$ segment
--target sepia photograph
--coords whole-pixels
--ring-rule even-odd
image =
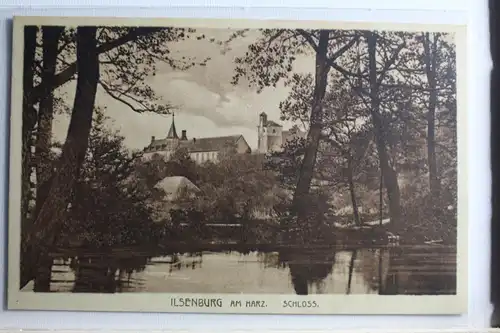
[[[416,26],[323,22],[168,19],[135,19],[68,17],[18,17],[14,18],[10,146],[9,223],[9,304],[10,309],[243,313],[364,314],[459,314],[467,309],[467,210],[464,194],[464,118],[464,28],[453,26]]]

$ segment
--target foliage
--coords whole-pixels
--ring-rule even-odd
[[[144,159],[136,163],[135,168],[138,175],[145,183],[148,189],[152,190],[158,182],[166,177],[175,176],[183,176],[196,183],[199,177],[197,168],[195,163],[184,149],[179,149],[174,152],[169,159],[160,154],[153,154],[150,159]]]
[[[263,155],[236,154],[234,149],[229,148],[221,152],[217,161],[207,161],[202,164],[195,164],[186,152],[181,150],[174,152],[168,159],[158,155],[149,160],[143,161],[137,165],[138,177],[152,188],[162,179],[169,176],[183,176],[193,182],[199,190],[194,192],[188,189],[181,189],[172,202],[166,202],[161,193],[155,200],[155,206],[169,212],[167,228],[174,228],[169,232],[175,232],[181,223],[186,224],[190,239],[195,239],[202,236],[205,231],[203,225],[208,223],[225,224],[243,224],[245,230],[241,236],[247,237],[253,226],[253,222],[258,219],[268,219],[276,215],[277,206],[283,201],[287,199],[287,194],[278,187],[274,173],[263,168]]]
[[[400,232],[407,234],[409,238],[425,236],[420,240],[441,239],[453,240],[456,230],[456,170],[456,124],[455,50],[448,35],[440,33],[429,34],[402,32],[335,31],[332,35],[354,38],[356,43],[333,61],[327,62],[333,69],[328,78],[321,119],[322,137],[317,149],[317,159],[312,187],[330,192],[330,202],[340,204],[339,196],[346,198],[350,186],[362,207],[371,211],[380,207],[377,199],[380,189],[379,148],[375,144],[376,135],[383,138],[388,166],[394,170],[401,187],[401,207],[404,215]],[[280,103],[281,120],[296,122],[309,130],[311,123],[311,111],[314,105],[315,77],[310,73],[294,72],[293,61],[304,55],[312,55],[316,50],[306,36],[319,40],[312,32],[281,30],[265,30],[258,41],[251,46],[245,57],[235,60],[238,66],[234,79],[244,76],[260,89],[275,86],[281,80],[290,90],[288,98]],[[297,183],[306,147],[306,141],[298,139],[284,144],[283,151],[272,153],[265,166],[277,173],[277,178],[287,190],[293,191]],[[429,198],[428,167],[429,163],[427,134],[428,126],[435,126],[436,159],[439,180],[443,188],[438,201]],[[435,125],[428,123],[428,111],[431,92],[425,73],[425,60],[430,57],[434,60],[438,102]],[[369,40],[376,37],[375,52],[376,68],[370,63]],[[384,189],[382,200],[384,215],[387,208],[387,194]],[[327,54],[332,54],[340,47],[331,43]],[[431,52],[422,45],[426,41],[432,44]],[[375,104],[377,123],[372,118]],[[375,82],[369,74],[375,72]],[[440,219],[434,219],[438,211]]]
[[[321,30],[289,29],[260,29],[260,38],[249,46],[248,50],[243,57],[236,58],[235,62],[237,66],[233,80],[234,84],[238,83],[240,79],[244,77],[248,79],[251,86],[255,86],[260,91],[266,87],[276,87],[279,81],[285,80],[294,70],[294,64],[299,57],[305,55],[314,56],[317,50],[317,44]],[[328,44],[329,44],[327,56],[330,62],[334,62],[354,44],[353,35],[351,31],[334,30],[328,30]],[[245,36],[246,31],[241,31],[235,35]],[[232,42],[232,38],[228,43]]]
[[[177,54],[172,48],[172,43],[180,42],[193,38],[201,39],[206,37],[201,34],[196,34],[196,29],[176,28],[136,27],[98,27],[97,32],[97,45],[101,70],[100,85],[108,95],[124,104],[136,112],[168,113],[171,107],[163,101],[147,83],[148,78],[157,74],[158,64],[164,63],[173,69],[182,71],[197,65],[205,66],[208,58],[201,59],[185,57]],[[76,61],[74,62],[76,50],[76,28],[65,27],[59,42],[57,69],[53,84],[48,91],[52,91],[75,79],[77,75]],[[35,65],[34,92],[32,96],[34,104],[43,94],[44,84],[40,79],[41,64],[43,60],[41,46],[36,49]],[[64,94],[57,97],[57,102],[63,104]]]
[[[36,206],[42,207],[41,213],[31,217],[34,221],[31,232],[24,237],[25,249],[33,242],[31,238],[47,238],[42,241],[50,245],[57,233],[54,228],[60,229],[60,221],[65,220],[67,201],[73,191],[73,182],[82,168],[82,159],[86,152],[95,98],[98,84],[112,97],[121,101],[137,112],[146,112],[167,113],[172,107],[158,99],[151,87],[145,84],[146,78],[156,74],[156,62],[163,61],[173,68],[183,70],[197,64],[193,59],[178,59],[170,54],[170,43],[188,38],[195,31],[188,29],[136,27],[79,27],[75,29],[66,27],[56,42],[57,50],[56,72],[42,80],[41,68],[48,60],[40,49],[45,43],[45,34],[40,44],[39,29],[35,29],[31,35],[36,42],[25,46],[27,54],[33,51],[33,57],[25,57],[25,71],[23,107],[23,142],[25,143],[23,151],[23,216],[28,216],[29,184],[33,167],[31,160],[32,140],[27,139],[34,134],[40,137],[48,137],[47,144],[50,144],[51,122],[46,122],[47,125],[37,124],[37,112],[41,114],[40,101],[47,99],[56,89],[77,78],[77,86],[69,129],[62,155],[70,158],[60,158],[65,164],[46,186],[52,194],[41,196],[43,202],[37,202]],[[51,119],[54,112],[54,104],[43,110],[47,119]],[[56,96],[55,107],[65,109],[61,96]],[[38,181],[36,185],[38,190],[45,185]],[[43,31],[49,27],[41,27]],[[39,228],[40,223],[45,227]]]
[[[199,180],[197,184],[201,191],[202,195],[195,205],[197,209],[203,212],[206,220],[221,223],[235,223],[239,221],[245,222],[261,214],[265,214],[271,210],[276,200],[275,193],[276,189],[271,172],[263,170],[262,162],[258,156],[229,154],[221,157],[218,163],[207,163],[200,165],[198,170]]]
[[[195,29],[173,28],[167,28],[157,29],[151,28],[149,33],[145,33],[131,43],[119,46],[107,52],[102,53],[100,58],[104,66],[101,76],[100,85],[111,97],[123,103],[134,111],[143,112],[168,113],[171,106],[164,104],[151,87],[146,82],[147,78],[156,75],[158,64],[165,63],[174,70],[184,71],[195,65],[205,65],[209,59],[197,59],[176,55],[171,49],[172,42],[180,42],[192,38],[195,33]],[[102,46],[135,32],[135,28],[113,28],[101,28],[98,38]],[[197,39],[205,37],[198,34]]]
[[[67,240],[81,245],[98,247],[140,245],[150,244],[154,237],[155,227],[151,218],[151,213],[146,203],[149,193],[138,186],[134,178],[134,162],[142,156],[138,152],[130,153],[123,145],[123,137],[104,126],[105,116],[100,112],[96,112],[93,126],[89,141],[89,146],[80,176],[71,199],[69,210],[69,219],[66,225],[67,230],[71,230]],[[70,239],[76,235],[78,239]]]

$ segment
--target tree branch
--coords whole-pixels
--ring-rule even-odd
[[[328,65],[342,74],[346,77],[359,77],[359,75],[357,73],[351,72],[338,65],[334,62],[329,62]]]
[[[343,54],[348,50],[359,40],[359,36],[356,36],[353,38],[336,52],[332,55],[330,59],[327,60],[327,65],[329,65],[334,62]]]
[[[136,28],[129,33],[112,41],[102,44],[96,48],[99,55],[104,53],[137,39],[137,38],[160,31],[165,28]],[[71,80],[73,76],[77,73],[77,68],[76,61],[71,64],[64,70],[55,76],[52,81],[53,81],[52,87],[49,87],[49,90],[53,90]],[[30,97],[30,102],[34,104],[40,99],[43,93],[45,88],[42,83],[33,88],[33,93]]]
[[[318,46],[309,33],[302,29],[297,29],[297,30],[302,37],[303,35],[303,37],[316,52],[318,52]]]
[[[381,86],[380,85],[383,81],[387,73],[387,72],[390,68],[395,62],[401,51],[406,45],[406,42],[402,42],[394,52],[391,57],[386,63],[384,67],[381,72],[379,79],[377,81],[377,86]]]
[[[124,104],[129,107],[129,108],[135,112],[140,113],[148,112],[152,112],[154,110],[148,108],[137,100],[129,96],[127,96],[139,104],[144,108],[142,109],[138,108],[133,105],[128,101],[121,97],[124,95],[119,91],[115,91],[106,84],[101,80],[100,79],[99,83],[109,96],[118,101]]]

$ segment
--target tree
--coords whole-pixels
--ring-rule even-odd
[[[181,176],[185,177],[194,183],[198,182],[200,175],[198,174],[199,170],[195,162],[191,159],[189,153],[183,148],[175,150],[168,158],[161,154],[153,154],[151,158],[137,161],[135,166],[137,175],[149,190],[153,191],[158,182],[166,177],[177,176]]]
[[[96,35],[100,66],[100,76],[99,83],[103,90],[111,96],[137,112],[145,112],[168,113],[170,106],[163,103],[149,85],[145,84],[146,77],[156,74],[156,63],[161,61],[166,62],[174,69],[186,69],[196,64],[194,59],[178,59],[170,54],[168,43],[174,41],[179,41],[190,37],[192,30],[177,28],[144,28],[98,27]],[[50,169],[44,161],[50,143],[55,103],[61,102],[61,97],[55,97],[55,90],[75,78],[76,68],[75,63],[68,63],[68,60],[74,58],[76,37],[76,30],[72,28],[46,26],[41,28],[43,33],[42,40],[43,51],[34,60],[35,68],[39,68],[39,83],[33,90],[30,101],[35,104],[39,103],[38,120],[36,130],[37,140],[36,144],[37,148],[37,206],[39,210],[47,194],[47,187],[46,180],[50,178],[43,170]],[[204,64],[205,60],[199,64]]]
[[[101,110],[97,110],[94,116],[94,124],[89,137],[89,145],[78,181],[75,188],[69,211],[69,222],[65,224],[66,231],[61,239],[66,241],[71,240],[82,246],[97,248],[115,246],[150,245],[154,238],[154,227],[147,201],[149,197],[149,191],[139,185],[135,175],[135,163],[142,157],[142,153],[128,151],[123,144],[124,138],[117,133],[106,128],[106,118]]]
[[[328,88],[324,100],[322,145],[319,146],[316,177],[324,179],[341,175],[349,182],[350,171],[354,170],[350,154],[359,158],[362,163],[358,168],[362,181],[374,189],[373,170],[376,162],[381,170],[381,181],[387,192],[390,215],[394,227],[401,233],[422,227],[422,220],[438,219],[439,214],[432,210],[437,209],[447,216],[451,215],[447,207],[456,205],[452,199],[442,200],[432,199],[421,201],[415,191],[425,196],[426,188],[417,188],[424,176],[429,178],[432,172],[425,176],[427,167],[435,154],[437,175],[452,188],[451,180],[456,178],[452,173],[456,164],[456,124],[454,50],[449,44],[449,37],[439,33],[439,54],[433,54],[436,59],[436,88],[430,89],[425,69],[425,50],[419,33],[356,31],[358,38],[357,46],[350,49],[338,61],[331,64],[335,71],[331,74],[332,78],[341,73],[344,79],[335,81],[329,78],[328,87],[336,87],[330,102]],[[281,106],[283,119],[298,121],[308,127],[307,110],[311,103],[313,91],[311,87],[313,80],[311,75],[294,75],[289,81],[291,92],[288,98]],[[444,223],[440,222],[435,225],[429,224],[424,228],[429,237],[441,237],[453,229],[451,225],[439,231],[435,228]],[[433,124],[428,113],[432,91],[437,99]],[[328,156],[330,167],[320,171],[320,161]],[[343,107],[334,103],[328,108],[332,101],[354,101]],[[375,143],[377,156],[372,158],[371,137]],[[380,192],[381,213],[383,210],[383,192],[381,187]],[[406,197],[402,197],[400,186],[404,186]],[[401,221],[403,208],[406,215],[405,221]],[[453,198],[448,188],[446,198]],[[446,175],[440,171],[441,167],[446,170]],[[433,145],[438,153],[432,153]],[[328,125],[329,118],[335,121]],[[409,211],[418,209],[418,214]],[[339,166],[337,171],[331,165]]]
[[[151,112],[168,115],[172,106],[163,104],[153,89],[145,82],[148,77],[155,76],[158,63],[166,63],[174,70],[184,71],[196,65],[204,66],[209,58],[200,59],[185,57],[178,57],[169,49],[172,43],[189,39],[195,35],[195,29],[173,28],[164,28],[160,29],[154,29],[133,40],[129,43],[120,45],[108,51],[101,54],[102,74],[99,84],[108,95],[138,113]],[[99,40],[103,45],[127,35],[136,28],[120,28],[114,27],[100,29]],[[204,39],[205,35],[196,35],[197,40]]]
[[[172,57],[167,43],[188,38],[194,29],[149,27],[98,27],[97,37],[97,52],[101,61],[101,67],[105,69],[108,65],[116,67],[109,70],[109,74],[114,74],[110,79],[115,79],[122,74],[116,73],[121,69],[129,73],[139,68],[138,73],[134,73],[134,79],[138,75],[143,75],[143,71],[148,70],[152,75],[151,68],[147,69],[142,65],[147,64],[152,66],[155,61],[163,61],[176,68],[185,69],[197,63],[191,59],[176,59]],[[52,91],[74,79],[77,72],[77,62],[67,62],[74,57],[74,52],[76,39],[76,29],[67,27],[60,50],[60,70],[50,83],[40,83],[34,87],[28,102],[35,104],[43,97],[45,91]],[[130,83],[129,79],[121,77],[126,83]]]
[[[315,179],[328,183],[328,187],[342,190],[342,186],[346,185],[350,194],[353,211],[354,219],[357,224],[361,223],[357,207],[358,205],[355,192],[355,173],[361,172],[361,167],[368,167],[366,158],[371,141],[371,134],[372,129],[367,120],[363,106],[357,95],[345,80],[336,71],[329,75],[329,90],[326,91],[321,142],[319,149],[319,161],[316,170]],[[313,97],[311,75],[303,75],[295,74],[286,82],[291,88],[291,92],[285,101],[280,104],[282,120],[289,120],[302,123],[304,127],[309,128],[308,111],[311,105]]]
[[[115,276],[118,269],[122,273],[143,269],[147,257],[128,252],[126,259],[106,255],[108,249],[119,250],[130,247],[146,248],[159,244],[162,236],[160,227],[152,221],[152,210],[148,204],[150,192],[139,184],[135,175],[135,163],[142,157],[142,153],[126,149],[123,143],[124,139],[119,133],[108,129],[105,121],[110,121],[104,115],[102,110],[97,108],[94,114],[93,125],[89,139],[89,146],[67,210],[67,218],[58,240],[58,247],[81,248],[97,250],[103,255],[96,257],[89,257],[85,254],[77,251],[71,262],[75,271],[75,281],[74,290],[79,292],[86,291],[113,292],[116,286]]]
[[[400,226],[402,216],[401,211],[400,194],[398,181],[396,173],[389,163],[389,157],[387,151],[387,146],[386,129],[381,118],[380,111],[380,98],[379,93],[380,85],[387,72],[398,57],[401,50],[405,45],[404,42],[399,45],[384,65],[385,73],[377,75],[377,59],[376,50],[379,36],[375,33],[371,32],[365,32],[367,42],[369,67],[369,73],[370,111],[375,131],[375,136],[382,174],[389,200],[389,207],[392,225]]]
[[[438,200],[441,187],[437,167],[437,150],[440,150],[440,145],[437,139],[436,131],[443,127],[452,128],[456,125],[454,121],[456,111],[454,97],[456,93],[455,82],[455,53],[454,48],[450,43],[450,35],[442,33],[422,33],[415,36],[416,43],[412,47],[414,54],[414,60],[398,68],[399,74],[404,76],[407,87],[413,91],[415,106],[421,109],[417,113],[424,115],[418,121],[425,125],[426,129],[421,131],[427,142],[427,159],[429,183],[429,188],[434,200]]]
[[[236,59],[237,66],[234,83],[238,82],[240,76],[245,76],[260,89],[276,85],[279,81],[287,77],[293,70],[293,64],[298,54],[313,54],[315,58],[315,66],[314,89],[312,108],[310,112],[310,127],[307,137],[305,151],[294,195],[292,208],[298,226],[303,226],[307,223],[309,198],[308,197],[314,170],[321,133],[324,95],[327,87],[327,78],[331,63],[333,63],[355,43],[355,39],[349,33],[330,30],[309,30],[263,29],[261,33],[261,37],[254,43],[250,45],[247,54],[242,58]]]
[[[192,160],[187,150],[183,149],[178,149],[173,153],[167,161],[165,166],[164,177],[173,176],[182,176],[187,178],[196,184],[199,179],[198,171],[196,167],[196,163]]]
[[[42,52],[37,53],[37,37],[38,27],[28,26],[25,29],[24,79],[23,88],[24,92],[23,105],[23,190],[22,211],[25,218],[28,214],[31,192],[30,180],[33,167],[36,163],[37,175],[37,205],[36,211],[39,211],[47,194],[50,176],[42,171],[52,169],[45,164],[51,133],[54,103],[62,101],[53,95],[54,90],[73,79],[77,71],[77,62],[67,63],[67,59],[74,59],[76,46],[76,29],[48,26],[42,28],[43,33],[42,40]],[[127,33],[113,40],[106,41],[98,46],[98,53],[108,52],[135,39],[154,32],[159,29],[132,29]],[[31,158],[34,141],[31,137],[35,131],[37,150],[35,158]],[[30,219],[36,218],[35,212],[31,212]],[[40,104],[37,109],[36,104]]]
[[[79,72],[76,92],[71,120],[66,141],[63,147],[61,157],[58,162],[57,169],[52,179],[48,196],[23,242],[23,256],[25,261],[21,263],[22,266],[27,265],[22,271],[21,282],[22,286],[35,276],[35,290],[40,291],[47,290],[50,283],[50,270],[51,262],[48,256],[48,248],[54,244],[58,233],[57,229],[61,226],[64,220],[67,203],[67,198],[71,196],[71,191],[77,177],[86,152],[91,125],[95,97],[99,75],[99,66],[96,39],[96,27],[82,27],[77,29],[77,59]],[[39,267],[42,271],[38,272],[28,271]]]
[[[429,197],[424,196],[420,199],[427,202],[428,212],[425,216],[429,222],[427,228],[436,230],[435,237],[443,237],[455,241],[455,224],[450,221],[456,220],[456,214],[449,215],[455,210],[450,211],[447,207],[456,207],[456,183],[456,168],[451,166],[456,165],[456,64],[455,49],[449,34],[437,33],[421,33],[416,36],[415,61],[408,63],[400,68],[400,72],[414,92],[415,98],[415,108],[420,116],[416,121],[420,122],[418,128],[426,143],[425,148],[426,153],[424,170],[428,171],[427,189],[424,188],[424,192],[428,190]],[[415,202],[415,206],[420,204]],[[444,235],[449,233],[449,237]]]
[[[429,33],[425,33],[422,39],[422,43],[424,50],[424,55],[425,71],[429,88],[429,101],[427,117],[427,148],[429,171],[429,182],[431,194],[434,199],[439,199],[440,185],[437,174],[435,142],[435,116],[437,104],[437,84],[436,80],[437,64],[437,54],[438,36],[434,35],[432,41]]]
[[[203,178],[199,185],[206,198],[211,202],[215,201],[215,213],[218,219],[230,220],[238,217],[243,220],[247,220],[254,217],[253,213],[259,210],[265,211],[273,208],[272,204],[273,196],[269,196],[269,192],[274,189],[273,175],[263,169],[262,161],[257,157],[250,155],[228,155],[222,157],[218,163],[212,163],[201,166],[200,174]]]
[[[32,134],[36,121],[36,112],[32,100],[34,81],[34,61],[36,46],[36,39],[38,28],[34,26],[27,26],[24,30],[23,76],[23,108],[22,143],[22,162],[21,173],[22,181],[21,214],[22,232],[26,232],[26,223],[29,217],[29,206],[31,195],[31,180],[30,180],[32,165],[32,154],[31,150],[32,144]]]
[[[48,194],[48,182],[52,173],[52,165],[49,157],[50,153],[52,128],[54,105],[54,92],[47,88],[52,86],[56,71],[59,41],[64,31],[64,27],[52,26],[42,26],[43,60],[43,64],[41,74],[41,81],[45,89],[39,102],[35,149],[35,153],[37,161],[36,172],[37,186],[35,216],[37,216]]]
[[[283,146],[283,150],[271,152],[266,158],[265,163],[265,168],[276,172],[279,183],[284,189],[292,193],[295,189],[300,172],[300,168],[305,151],[306,140],[303,138],[297,137],[287,141]]]
[[[237,154],[228,151],[221,154],[217,163],[208,162],[196,166],[196,173],[200,176],[196,184],[199,189],[194,196],[189,192],[182,193],[174,202],[182,213],[171,217],[175,220],[184,216],[191,225],[207,223],[240,224],[243,226],[240,240],[245,241],[252,235],[256,236],[252,232],[255,220],[270,218],[273,214],[273,209],[282,198],[280,190],[277,186],[273,173],[263,168],[263,160],[259,155]]]
[[[29,248],[36,247],[43,241],[44,247],[52,244],[65,211],[65,200],[71,192],[74,179],[79,173],[88,140],[96,91],[99,83],[112,96],[123,102],[137,112],[149,112],[168,113],[170,106],[157,103],[158,99],[153,90],[143,83],[146,76],[155,74],[154,61],[167,61],[172,67],[185,68],[196,64],[188,59],[183,59],[177,62],[170,57],[168,47],[157,41],[162,39],[166,42],[183,39],[186,35],[185,29],[133,28],[99,28],[95,27],[91,38],[84,28],[70,29],[63,34],[49,33],[56,31],[46,27],[45,48],[51,52],[43,52],[43,77],[40,83],[26,93],[24,112],[27,118],[25,133],[29,133],[36,122],[30,121],[37,113],[32,111],[35,104],[40,102],[40,121],[36,134],[40,138],[39,151],[43,155],[50,134],[53,111],[53,101],[51,95],[54,90],[72,79],[78,70],[76,94],[68,134],[57,170],[64,171],[53,175],[47,182],[38,183],[40,195],[37,209],[39,213],[35,216],[32,228],[24,237],[23,252],[22,256],[28,256]],[[37,259],[23,259],[22,286],[35,275],[25,266],[36,266]],[[76,41],[76,63],[66,63],[71,56]],[[23,178],[25,186],[31,174],[27,166]],[[57,51],[59,58],[59,64],[54,65],[55,47],[61,44]],[[37,64],[35,57],[28,56],[24,60]],[[25,153],[32,148],[30,142],[25,139],[26,145]],[[62,67],[60,72],[54,75],[54,67]],[[82,43],[89,47],[88,51],[82,51]],[[37,170],[41,176],[42,162]],[[49,288],[45,277],[44,288]],[[27,210],[27,204],[23,204],[23,210]],[[28,154],[24,161],[30,160]],[[88,69],[90,73],[81,73]],[[105,79],[100,80],[102,74]],[[125,98],[133,100],[127,102]]]
[[[388,86],[395,86],[399,88],[395,81],[395,77],[390,75],[404,58],[402,52],[407,45],[407,41],[411,39],[411,34],[398,32],[359,31],[360,41],[358,45],[357,54],[351,54],[351,61],[345,63],[341,66],[335,63],[331,66],[349,79],[351,86],[355,88],[369,112],[373,126],[375,141],[379,157],[380,166],[383,182],[387,192],[391,221],[393,226],[400,227],[402,216],[400,194],[397,172],[391,164],[391,157],[388,150],[389,145],[388,134],[389,127],[385,120],[383,111],[388,106],[384,103],[393,99],[384,97],[392,90]],[[366,49],[366,53],[362,54],[359,49],[363,45]]]

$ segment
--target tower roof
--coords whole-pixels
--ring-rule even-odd
[[[283,126],[271,120],[269,120],[266,122],[266,126],[277,127],[281,127]]]
[[[177,139],[179,138],[176,131],[175,122],[174,118],[175,116],[173,112],[172,117],[172,121],[171,126],[169,130],[168,134],[166,138],[169,139]]]

